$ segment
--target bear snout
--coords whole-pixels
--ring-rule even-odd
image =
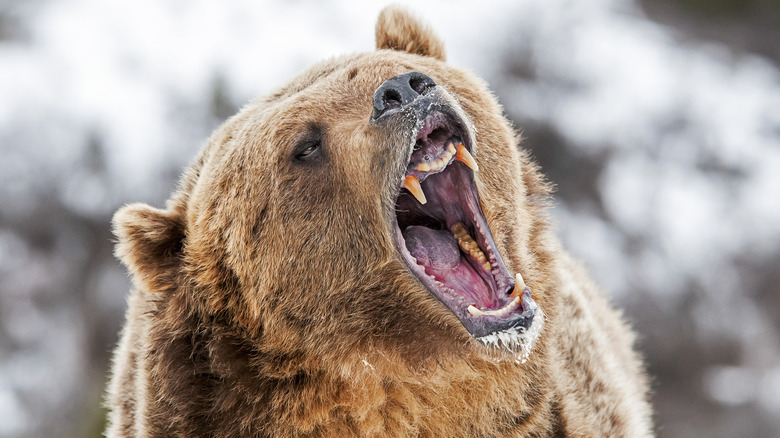
[[[392,113],[413,102],[430,91],[437,84],[428,76],[419,72],[410,72],[392,77],[381,84],[374,93],[373,98],[373,109],[370,120],[375,121],[384,115]]]

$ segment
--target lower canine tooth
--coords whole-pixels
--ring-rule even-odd
[[[516,284],[511,294],[510,293],[510,297],[515,298],[520,296],[523,292],[526,286],[522,277],[520,273],[516,273]]]

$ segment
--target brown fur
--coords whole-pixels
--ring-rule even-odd
[[[134,285],[120,345],[116,351],[108,400],[110,437],[146,436],[150,437],[425,436],[437,437],[546,436],[640,437],[652,435],[646,381],[639,358],[632,350],[633,335],[579,266],[566,255],[548,229],[545,211],[550,188],[526,153],[516,147],[518,139],[485,83],[467,72],[445,64],[443,44],[427,29],[398,8],[388,8],[379,16],[376,52],[347,56],[316,65],[273,94],[249,104],[217,130],[185,174],[164,211],[133,203],[116,213],[117,255],[133,275]],[[394,247],[390,226],[394,200],[406,163],[394,135],[368,123],[373,91],[387,78],[413,70],[426,73],[456,98],[476,128],[475,156],[481,167],[476,182],[486,217],[509,270],[523,274],[547,320],[527,362],[522,364],[477,342],[407,269]],[[322,165],[294,162],[292,149],[307,132],[318,129],[324,133]]]

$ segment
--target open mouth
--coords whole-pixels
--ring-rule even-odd
[[[472,147],[463,123],[457,115],[435,110],[424,118],[416,135],[416,140],[396,204],[396,224],[395,237],[398,248],[409,268],[434,296],[456,315],[471,335],[487,344],[503,343],[508,348],[521,347],[524,342],[521,335],[531,326],[537,307],[520,275],[513,276],[508,271],[500,255],[481,208],[474,177],[479,168],[471,153]]]

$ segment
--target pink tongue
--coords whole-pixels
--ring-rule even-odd
[[[480,275],[461,254],[457,243],[454,237],[450,232],[445,230],[441,231],[422,226],[410,226],[403,230],[403,235],[407,248],[411,254],[424,269],[427,274],[444,283],[451,289],[462,295],[466,302],[475,304],[479,307],[496,308],[499,304],[496,298]]]
[[[403,232],[403,236],[405,240],[407,248],[413,257],[417,260],[419,264],[437,271],[450,270],[456,268],[460,262],[460,255],[458,246],[454,237],[449,231],[443,230],[434,230],[430,228],[422,226],[409,226]]]

